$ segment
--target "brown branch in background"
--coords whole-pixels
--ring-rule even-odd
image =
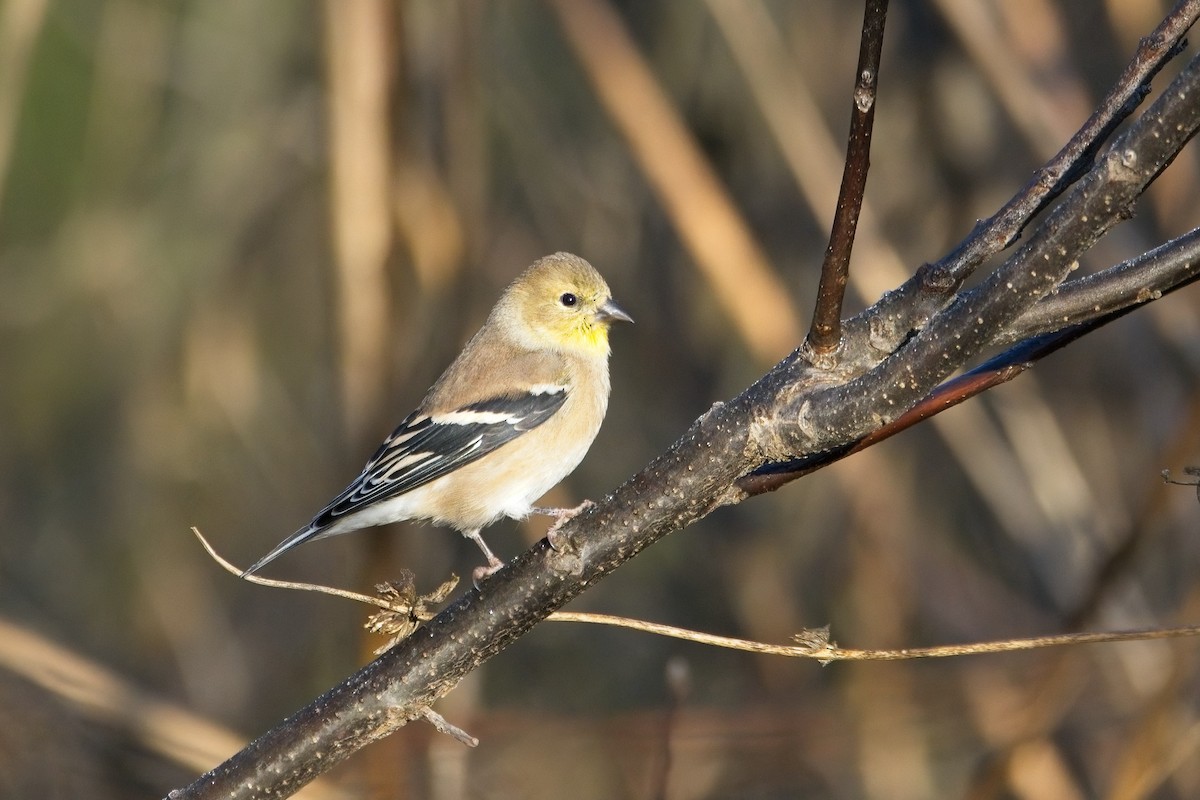
[[[691,670],[687,660],[677,655],[668,659],[664,669],[666,686],[669,693],[662,726],[662,755],[654,775],[650,797],[664,799],[670,797],[670,781],[680,728],[681,712],[691,692],[692,683]]]
[[[555,12],[568,43],[602,103],[676,229],[682,241],[745,342],[759,361],[773,362],[796,346],[802,330],[786,289],[687,127],[617,14],[607,0],[548,0],[549,7]]]
[[[836,350],[840,344],[842,307],[848,278],[849,264],[862,205],[870,162],[870,147],[873,131],[880,59],[888,1],[884,0],[867,0],[865,9],[846,158],[834,221],[821,272],[812,324],[806,340],[812,356],[818,359]]]
[[[6,619],[0,619],[0,669],[43,689],[84,719],[92,721],[103,728],[122,732],[145,751],[190,771],[204,769],[244,745],[244,739],[235,733],[178,705],[157,698],[105,667]],[[321,779],[308,785],[298,797],[302,800],[347,800],[351,795]]]
[[[386,269],[393,243],[392,174],[389,98],[390,77],[388,32],[392,27],[386,4],[372,0],[326,0],[324,18],[328,74],[330,186],[343,408],[348,433],[355,439],[374,418],[374,407],[384,395],[382,381],[385,371],[388,323],[391,314]]]
[[[776,23],[762,0],[706,0],[706,4],[736,63],[782,157],[815,222],[831,231],[837,204],[830,206],[830,199],[837,194],[841,179],[842,144],[834,135],[821,112],[820,105]],[[911,276],[911,266],[901,257],[882,229],[880,212],[872,210],[871,198],[864,197],[855,238],[857,264],[849,282],[866,305]]]
[[[1061,617],[1061,626],[1068,630],[1088,626],[1101,616],[1117,587],[1124,586],[1131,568],[1152,542],[1162,546],[1154,519],[1167,513],[1167,496],[1172,488],[1166,481],[1154,481],[1127,529],[1094,569],[1088,587]],[[1069,704],[1059,705],[1048,712],[1031,708],[1007,722],[993,737],[995,743],[987,758],[979,764],[961,796],[980,798],[1006,796],[1002,787],[1008,783],[1022,751],[1032,743],[1057,748],[1056,737],[1068,712]],[[1152,729],[1154,737],[1171,735],[1173,713],[1182,689],[1178,683],[1192,680],[1190,670],[1181,666],[1192,658],[1182,650],[1175,658],[1171,678],[1151,695],[1141,697],[1147,710],[1132,734],[1121,737],[1127,742],[1126,754],[1138,748],[1138,735]],[[1024,696],[1031,698],[1062,697],[1070,692],[1066,687],[1079,679],[1072,669],[1073,653],[1063,653],[1040,668],[1036,680],[1024,687]],[[1157,463],[1179,463],[1192,455],[1200,438],[1200,399],[1193,396],[1190,409],[1177,429],[1163,438],[1165,446]],[[1194,734],[1171,745],[1172,752],[1193,757],[1200,743]],[[1142,786],[1135,792],[1110,791],[1109,797],[1151,797],[1153,787]],[[1129,779],[1129,761],[1113,769],[1115,784]],[[1191,601],[1185,600],[1177,613],[1184,615],[1196,608],[1194,590]],[[1167,778],[1169,771],[1156,773],[1156,781]]]
[[[3,194],[16,139],[16,132],[26,85],[27,71],[46,16],[47,0],[11,0],[0,7],[0,203],[3,203]]]
[[[933,5],[991,88],[997,101],[1038,158],[1051,156],[1091,111],[1093,104],[1079,75],[1062,67],[1066,56],[1061,14],[1043,0],[1022,3],[998,4],[985,0],[934,0]],[[1023,23],[1025,36],[1015,35],[1013,28]],[[1036,24],[1039,36],[1030,36],[1027,29]],[[1037,40],[1036,47],[1027,40]]]

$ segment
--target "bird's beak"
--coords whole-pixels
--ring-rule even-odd
[[[598,322],[607,323],[614,321],[621,321],[633,323],[633,319],[610,298],[598,307],[597,312],[595,317]]]

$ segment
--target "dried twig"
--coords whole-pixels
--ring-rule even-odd
[[[194,525],[192,531],[209,555],[225,570],[251,583],[270,587],[323,593],[344,598],[389,610],[393,609],[386,599],[374,597],[323,585],[269,579],[255,574],[243,575],[243,570],[235,566],[218,553]]]
[[[403,569],[400,579],[376,584],[377,596],[371,596],[324,585],[271,579],[254,574],[246,575],[242,569],[232,564],[217,552],[195,526],[192,531],[209,555],[228,572],[251,583],[270,587],[322,593],[378,607],[380,610],[370,616],[364,626],[369,632],[388,636],[389,640],[375,651],[375,656],[380,654],[408,636],[422,623],[437,615],[430,607],[445,602],[459,582],[458,576],[453,574],[434,591],[423,595],[417,594],[414,574],[409,570]]]
[[[427,707],[422,710],[421,717],[432,724],[437,731],[450,736],[466,746],[475,747],[479,745],[479,740],[449,722],[431,708]]]
[[[830,641],[828,627],[804,630],[794,635],[795,645],[776,645],[701,632],[653,622],[606,614],[556,611],[546,618],[553,621],[610,625],[725,648],[780,656],[812,658],[824,663],[849,660],[872,661],[943,657],[1018,651],[1055,646],[1185,637],[1200,635],[1200,626],[1113,632],[1073,633],[956,645],[881,650],[843,648]],[[395,613],[396,602],[403,603],[406,611],[414,606],[411,573],[399,582],[382,585],[393,589],[389,596],[402,599],[391,603],[383,599],[321,585],[270,580],[246,576],[252,582],[275,587],[319,592],[390,610],[371,616],[372,622],[383,614]],[[441,731],[472,747],[478,745],[478,740],[452,725],[426,706],[419,714]],[[230,573],[241,576],[241,571],[217,553],[194,526],[193,532],[210,555]],[[447,597],[457,583],[454,577],[423,601],[439,602]],[[376,653],[387,649],[415,629],[414,625]],[[1184,473],[1193,476],[1200,474],[1200,470],[1188,467]],[[418,621],[432,619],[431,614]]]
[[[1190,637],[1200,635],[1200,625],[1161,629],[1107,632],[1073,633],[953,645],[896,649],[857,649],[840,647],[830,640],[828,627],[804,630],[794,635],[795,645],[775,645],[699,632],[673,626],[601,614],[573,612],[556,612],[547,619],[558,621],[598,624],[627,628],[679,639],[736,650],[792,657],[812,658],[824,663],[836,661],[883,661],[949,657],[1019,651],[1076,644],[1089,644]]]

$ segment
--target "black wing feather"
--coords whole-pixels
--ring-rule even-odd
[[[501,396],[466,405],[460,412],[495,413],[505,415],[504,421],[470,422],[438,422],[429,416],[418,413],[407,418],[383,444],[368,463],[359,477],[313,519],[312,527],[316,529],[326,527],[342,517],[377,502],[408,492],[474,461],[542,424],[562,407],[568,393],[564,390]]]

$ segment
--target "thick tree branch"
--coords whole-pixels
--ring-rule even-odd
[[[762,467],[737,481],[737,487],[748,497],[775,490],[792,481],[897,434],[930,417],[1017,377],[1042,359],[1088,333],[1128,314],[1140,306],[1200,280],[1200,227],[1141,256],[1094,275],[1065,284],[1059,292],[1044,299],[1014,323],[1014,330],[1005,332],[995,344],[1007,344],[1020,338],[1020,342],[972,370],[943,383],[931,394],[890,423],[870,433],[852,445]]]

